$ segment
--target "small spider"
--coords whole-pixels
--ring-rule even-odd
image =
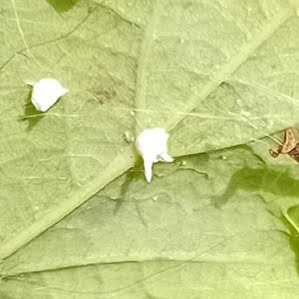
[[[277,157],[281,154],[287,154],[292,158],[298,162],[299,162],[299,143],[294,133],[292,128],[289,128],[285,130],[284,139],[283,145],[280,145],[277,151],[278,152],[276,152],[271,149],[269,151],[272,157],[276,158]]]

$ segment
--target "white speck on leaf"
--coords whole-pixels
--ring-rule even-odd
[[[125,141],[128,143],[134,142],[134,137],[131,133],[130,131],[125,131],[124,134]]]
[[[152,167],[153,163],[160,161],[165,162],[173,162],[173,158],[170,157],[167,152],[167,143],[169,136],[164,129],[158,128],[153,129],[149,129],[145,130],[137,137],[136,144],[137,149],[144,161],[145,176],[147,181],[151,183],[152,175]]]
[[[53,79],[45,78],[46,79],[42,79],[38,82],[33,85],[33,88],[31,100],[33,105],[35,106],[36,110],[44,112],[48,110],[51,106],[55,104],[58,99],[69,91],[69,90],[63,87],[57,80]]]
[[[182,160],[181,164],[182,166],[186,166],[187,162],[186,160]]]

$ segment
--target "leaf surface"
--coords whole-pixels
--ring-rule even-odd
[[[299,199],[292,191],[298,190],[298,178],[281,176],[280,167],[267,165],[247,147],[243,147],[180,158],[172,166],[158,165],[160,175],[150,185],[144,181],[139,169],[134,169],[113,182],[77,210],[4,262],[2,266],[4,294],[25,293],[27,297],[38,298],[43,296],[73,298],[95,298],[99,296],[105,298],[162,298],[217,298],[220,292],[224,298],[238,298],[241,291],[245,298],[275,298],[280,296],[294,298],[299,291],[296,256],[298,252],[298,243],[290,230],[286,220],[282,221],[280,214],[275,212],[277,204],[283,193],[286,200],[285,207],[280,204],[280,208],[287,208],[288,200],[295,206]]]
[[[217,298],[219,292],[228,298],[237,298],[240,291],[246,296],[275,298],[276,294],[290,298],[297,292],[298,216],[298,166],[287,157],[271,158],[267,151],[281,135],[260,139],[296,124],[298,112],[299,21],[296,13],[297,5],[295,1],[274,0],[235,1],[229,0],[205,1],[201,0],[125,1],[37,1],[5,0],[1,8],[0,51],[0,110],[2,115],[0,137],[0,205],[1,211],[0,240],[1,276],[0,290],[5,298],[17,298],[22,292],[31,298],[82,298],[115,297],[165,298],[198,298],[199,291],[203,298]],[[146,184],[140,162],[134,153],[133,137],[144,129],[161,126],[170,132],[170,154],[177,157],[175,164],[155,165],[153,183]],[[30,104],[30,84],[47,77],[58,79],[70,92],[45,114],[37,113]]]

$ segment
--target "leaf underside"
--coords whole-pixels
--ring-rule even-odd
[[[193,0],[37,1],[5,0],[1,6],[0,49],[1,138],[0,149],[0,259],[0,298],[220,298],[282,298],[298,298],[299,166],[289,157],[283,156],[273,159],[267,151],[282,142],[282,130],[296,125],[298,112],[299,20],[296,14],[296,2],[259,0],[247,1],[218,0],[214,1]],[[153,182],[148,184],[130,138],[145,128],[161,127],[170,132],[170,154],[176,158],[174,163],[155,165]],[[46,113],[35,112],[30,103],[31,84],[45,77],[55,78],[71,91]]]

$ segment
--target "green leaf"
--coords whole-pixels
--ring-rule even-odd
[[[267,150],[277,146],[279,135],[269,138],[265,137],[298,123],[298,78],[299,20],[297,15],[298,1],[273,0],[231,1],[173,0],[39,1],[4,0],[1,6],[0,91],[1,96],[0,165],[0,257],[3,261],[0,267],[0,297],[9,298],[197,298],[239,298],[241,293],[245,298],[295,298],[298,291],[298,262],[299,176],[298,165],[288,157],[271,158]],[[161,127],[170,132],[170,154],[177,157],[175,163],[154,166],[154,182],[147,184],[131,139],[144,128]],[[31,84],[45,77],[55,78],[71,91],[46,113],[37,113],[30,104]]]
[[[280,186],[284,191],[286,179],[278,171],[276,166],[268,166],[247,147],[240,147],[226,150],[181,158],[171,165],[158,165],[160,175],[150,184],[145,182],[138,168],[132,170],[112,183],[77,210],[7,260],[2,265],[4,295],[18,294],[30,298],[49,296],[56,298],[136,298],[198,298],[199,294],[204,298],[218,298],[220,293],[223,298],[238,298],[241,292],[245,298],[274,298],[278,295],[284,298],[295,298],[299,291],[296,257],[291,245],[293,238],[280,216],[271,211],[271,205],[281,197],[281,192],[269,189],[270,179],[273,186]],[[269,179],[261,182],[258,173]],[[299,200],[293,197],[293,203]],[[226,196],[229,189],[230,197]]]

